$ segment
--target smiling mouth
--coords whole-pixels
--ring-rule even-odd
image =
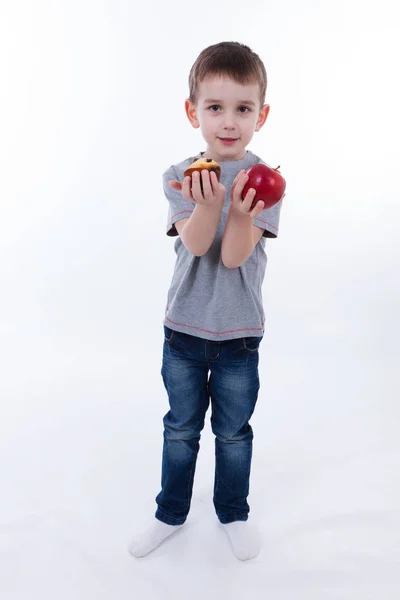
[[[228,146],[234,145],[236,141],[238,141],[239,138],[219,138],[221,144]]]

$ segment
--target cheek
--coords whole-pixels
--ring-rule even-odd
[[[253,119],[249,119],[244,126],[244,128],[246,132],[248,135],[252,135],[254,132],[257,125],[257,118],[251,118]]]
[[[216,120],[212,118],[203,115],[201,119],[200,124],[202,131],[207,132],[211,132],[215,129],[216,125]]]

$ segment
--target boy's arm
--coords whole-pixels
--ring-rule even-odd
[[[222,261],[225,267],[230,268],[235,268],[241,266],[249,257],[263,234],[264,230],[253,224],[254,219],[261,213],[264,208],[264,202],[258,202],[254,208],[250,210],[251,205],[255,195],[255,190],[250,188],[243,201],[241,197],[244,187],[248,181],[248,177],[245,170],[241,170],[236,177],[232,184],[230,196],[231,200],[231,204],[229,208],[225,230],[223,236],[221,254]]]
[[[248,214],[242,214],[237,211],[231,206],[229,210],[225,230],[223,235],[221,255],[222,261],[225,267],[230,268],[235,268],[241,266],[249,257],[262,236],[264,230],[253,224],[253,218],[250,218]]]
[[[185,246],[190,252],[196,256],[202,256],[207,253],[215,237],[222,210],[222,205],[206,206],[197,204],[190,218],[180,220],[174,224]]]
[[[181,190],[184,197],[189,200],[195,201],[196,205],[190,218],[177,221],[175,226],[186,248],[196,256],[201,256],[207,253],[215,237],[222,211],[225,195],[225,189],[223,185],[218,182],[215,173],[210,173],[206,170],[201,173],[202,180],[203,192],[200,185],[200,173],[193,173],[192,178],[186,176],[183,183],[176,181],[170,181],[170,186],[176,190]]]
[[[222,242],[222,248],[221,252],[223,264],[228,268],[235,268],[241,266],[249,257],[265,232],[269,233],[268,237],[276,237],[277,234],[281,201],[272,208],[268,210],[268,220],[260,217],[264,210],[264,203],[260,200],[251,210],[251,206],[255,196],[255,190],[250,187],[244,199],[242,199],[243,190],[248,180],[247,172],[243,170],[238,173],[231,187],[230,196],[231,201]],[[267,228],[263,227],[263,223],[267,224]]]

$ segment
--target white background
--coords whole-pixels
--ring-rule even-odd
[[[6,600],[88,600],[238,598],[285,600],[393,600],[400,595],[399,374],[399,142],[398,13],[397,2],[291,0],[201,3],[122,0],[16,1],[0,1],[0,564],[0,596]],[[168,406],[160,375],[164,305],[174,263],[173,240],[164,234],[168,207],[161,188],[161,173],[170,165],[204,149],[200,133],[191,128],[183,111],[189,69],[202,48],[224,39],[248,43],[264,60],[269,80],[267,99],[272,111],[264,128],[249,147],[272,166],[280,164],[287,183],[279,239],[267,241],[268,265],[264,288],[267,328],[261,351],[262,390],[254,419],[255,443],[251,492],[251,517],[263,533],[264,549],[256,560],[243,564],[235,561],[212,508],[213,440],[208,422],[202,439],[191,514],[185,529],[147,558],[138,561],[127,554],[128,541],[152,520],[160,481],[163,418]]]

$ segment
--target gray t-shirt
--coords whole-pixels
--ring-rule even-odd
[[[213,341],[220,341],[237,338],[263,335],[265,317],[263,308],[262,287],[267,261],[265,250],[265,237],[277,238],[282,200],[272,208],[264,210],[253,223],[264,230],[264,234],[243,266],[231,269],[224,267],[221,258],[221,247],[230,201],[230,190],[234,179],[239,171],[264,161],[248,150],[246,154],[240,161],[221,162],[221,183],[226,187],[226,197],[217,231],[213,243],[205,255],[197,257],[188,251],[179,237],[175,242],[176,262],[171,284],[168,294],[164,324],[171,329]],[[200,153],[166,169],[163,175],[164,194],[169,202],[169,210],[167,226],[167,236],[179,236],[177,231],[174,224],[181,219],[190,217],[195,207],[195,203],[184,199],[181,192],[173,190],[169,185],[170,180],[183,181],[185,169],[193,162],[201,157]]]

